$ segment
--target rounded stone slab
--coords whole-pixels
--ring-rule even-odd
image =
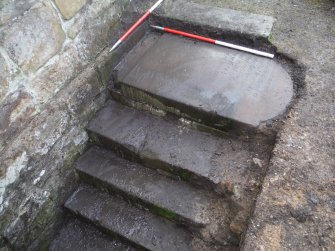
[[[259,126],[261,122],[274,118],[283,113],[293,98],[293,84],[289,75],[282,66],[273,60],[234,50],[209,44],[196,42],[185,38],[164,34],[149,48],[137,48],[127,56],[125,63],[120,65],[119,69],[122,74],[118,75],[120,83],[154,96],[161,101],[165,100],[170,107],[175,105],[180,111],[180,104],[185,108],[180,112],[187,113],[191,110],[214,114],[220,117],[225,118],[255,127]],[[135,65],[133,58],[137,58],[137,53],[143,54],[143,50],[147,51],[137,61]]]

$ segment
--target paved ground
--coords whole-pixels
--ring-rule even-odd
[[[244,246],[244,250],[335,250],[335,123],[335,20],[334,1],[308,0],[271,0],[265,1],[245,0],[241,1],[227,0],[193,0],[196,2],[273,16],[278,20],[275,24],[271,40],[277,47],[279,52],[287,55],[301,63],[307,68],[301,97],[294,106],[284,123],[276,145],[268,172],[264,182],[263,190],[258,199],[254,217],[251,222]]]

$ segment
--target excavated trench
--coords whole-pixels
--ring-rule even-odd
[[[296,101],[304,93],[304,69],[297,62],[279,54],[274,60],[266,59],[235,51],[168,35],[146,31],[140,40],[115,69],[109,88],[112,98],[87,127],[93,146],[81,157],[76,165],[82,184],[66,203],[65,207],[75,216],[88,222],[105,234],[116,236],[135,248],[149,250],[237,250],[247,228],[271,158],[271,154],[283,121]],[[199,27],[170,19],[158,19],[154,17],[151,21],[170,25],[189,31],[195,30],[203,35],[220,36],[219,32],[208,27]],[[70,220],[53,243],[52,250],[56,250],[64,240],[72,228],[83,227],[76,220]],[[263,49],[276,50],[269,42],[238,36],[235,40],[233,32],[229,38],[230,42],[241,41],[246,45],[251,41]]]
[[[141,79],[141,74],[133,64],[148,52],[138,52],[136,47],[129,54],[141,54],[125,60],[119,64],[111,82],[110,90],[113,99],[125,105],[163,118],[175,124],[180,124],[181,126],[212,134],[218,137],[228,139],[234,152],[237,151],[241,152],[250,151],[255,158],[252,158],[251,170],[241,172],[237,171],[233,176],[222,181],[218,185],[208,184],[207,188],[213,190],[224,197],[228,201],[230,213],[229,217],[231,218],[230,229],[241,242],[249,221],[252,215],[257,197],[261,190],[263,181],[271,158],[271,153],[276,143],[277,134],[280,133],[281,126],[294,103],[304,94],[304,68],[293,60],[283,55],[276,55],[274,61],[285,69],[292,81],[293,92],[291,100],[286,106],[285,110],[276,116],[266,121],[262,121],[256,129],[238,121],[220,117],[214,112],[205,112],[200,109],[195,109],[181,102],[175,103],[168,98],[153,94],[154,91],[129,85],[123,81],[122,69],[125,65],[129,66],[139,75],[132,78],[132,82],[136,79]],[[156,35],[147,34],[145,38],[139,43],[143,43],[145,48],[150,47],[152,40],[158,39]],[[150,158],[144,160],[148,166],[155,168],[160,165],[162,166],[165,164]],[[192,174],[179,173],[173,174],[189,181]],[[193,185],[198,186],[202,186],[206,185],[206,180],[194,180]],[[237,179],[242,184],[246,187],[233,186]],[[242,144],[238,147],[234,147],[234,140]],[[236,176],[247,177],[248,182],[242,180]],[[239,189],[248,191],[244,194],[240,192]],[[218,160],[221,153],[216,153]],[[193,43],[190,39],[188,42]]]

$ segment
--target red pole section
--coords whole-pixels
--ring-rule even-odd
[[[120,38],[119,39],[113,46],[110,51],[110,52],[117,48],[131,33],[133,33],[134,30],[143,23],[154,10],[165,0],[159,0],[147,11],[145,13],[136,23],[132,25],[130,29]]]
[[[198,35],[187,33],[182,31],[174,30],[169,28],[161,27],[163,28],[162,30],[167,32],[183,36],[198,40],[203,41],[209,43],[215,44],[216,40],[210,38],[204,37]]]
[[[205,42],[222,46],[242,51],[261,56],[269,58],[274,58],[274,55],[269,53],[256,50],[241,46],[232,44],[217,40],[197,35],[189,33],[164,27],[156,26],[150,26],[153,28],[170,33],[198,40]]]
[[[119,40],[123,41],[139,26],[140,26],[141,23],[145,21],[144,20],[150,15],[150,12],[148,11],[132,26]]]

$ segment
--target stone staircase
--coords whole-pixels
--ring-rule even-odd
[[[113,82],[110,88],[112,98],[87,126],[92,145],[75,165],[82,183],[64,205],[71,215],[51,246],[50,250],[188,250],[236,250],[246,228],[264,177],[274,142],[275,122],[284,113],[293,96],[293,85],[289,76],[281,65],[275,61],[232,50],[159,33],[147,33],[115,69]]]

